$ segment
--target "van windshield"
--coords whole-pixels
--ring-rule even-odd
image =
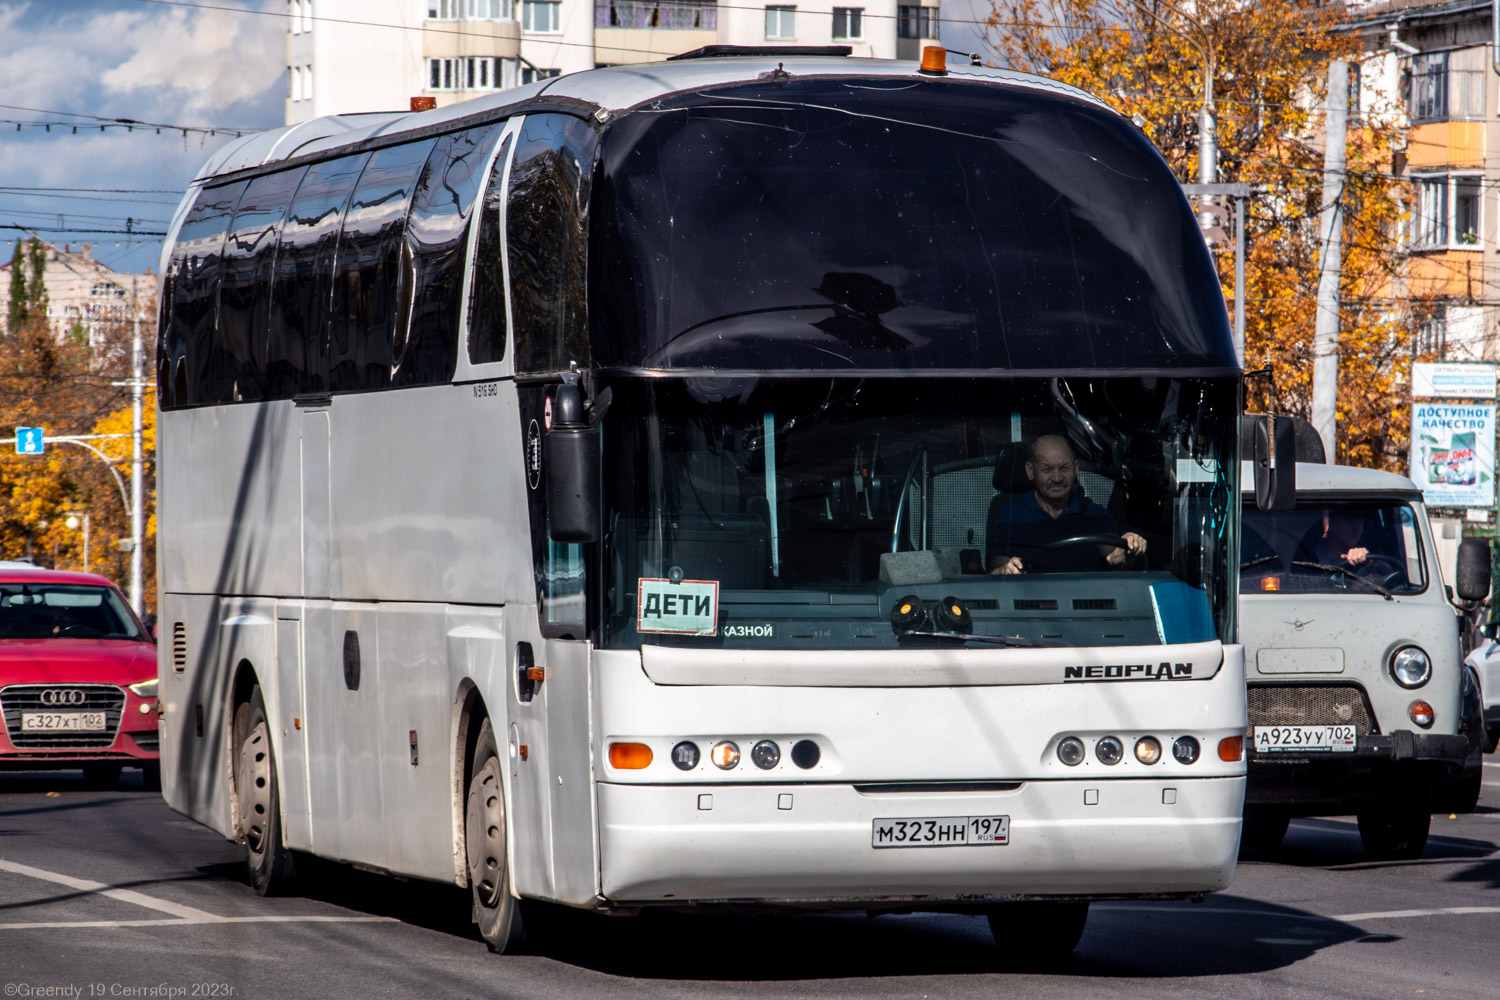
[[[1294,511],[1278,513],[1259,510],[1252,504],[1245,505],[1241,541],[1240,593],[1279,592],[1305,593],[1363,592],[1377,599],[1387,594],[1420,594],[1427,586],[1419,532],[1413,511],[1406,503],[1300,504]]]

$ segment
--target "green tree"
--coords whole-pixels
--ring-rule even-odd
[[[49,299],[45,284],[46,244],[38,238],[17,241],[12,257],[7,315],[7,335],[16,335],[30,320],[46,317]]]
[[[26,260],[24,252],[24,240],[17,240],[11,261],[7,319],[7,332],[12,333],[17,330],[26,318],[28,299],[27,295]]]

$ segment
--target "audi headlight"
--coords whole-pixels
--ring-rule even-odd
[[[139,682],[129,685],[129,690],[141,698],[156,698],[158,694],[158,679],[154,678],[150,680]]]
[[[1408,646],[1397,651],[1392,658],[1390,666],[1391,674],[1398,684],[1406,688],[1417,688],[1429,681],[1431,674],[1431,662],[1429,656],[1420,647]]]

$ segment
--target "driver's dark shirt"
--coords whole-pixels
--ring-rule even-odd
[[[1017,555],[1023,557],[1028,572],[1093,572],[1105,570],[1108,565],[1098,545],[1088,544],[1045,550],[1040,547],[1063,539],[1091,535],[1118,535],[1116,523],[1104,508],[1080,498],[1079,492],[1075,490],[1062,514],[1054,519],[1042,508],[1033,490],[1018,496],[999,510],[988,534],[986,566],[992,568],[996,557],[1004,559]]]

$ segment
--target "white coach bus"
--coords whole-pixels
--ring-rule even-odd
[[[1227,886],[1235,867],[1244,785],[1245,676],[1235,623],[1241,381],[1217,280],[1193,215],[1169,169],[1137,128],[1083,93],[1035,77],[773,50],[579,73],[427,113],[326,118],[242,139],[219,152],[186,192],[165,255],[158,359],[162,764],[169,805],[246,846],[252,884],[267,894],[291,887],[304,854],[472,888],[475,920],[493,950],[512,948],[533,899],[604,911],[717,905],[985,912],[1002,947],[1067,951],[1079,940],[1091,899],[1196,897]]]

